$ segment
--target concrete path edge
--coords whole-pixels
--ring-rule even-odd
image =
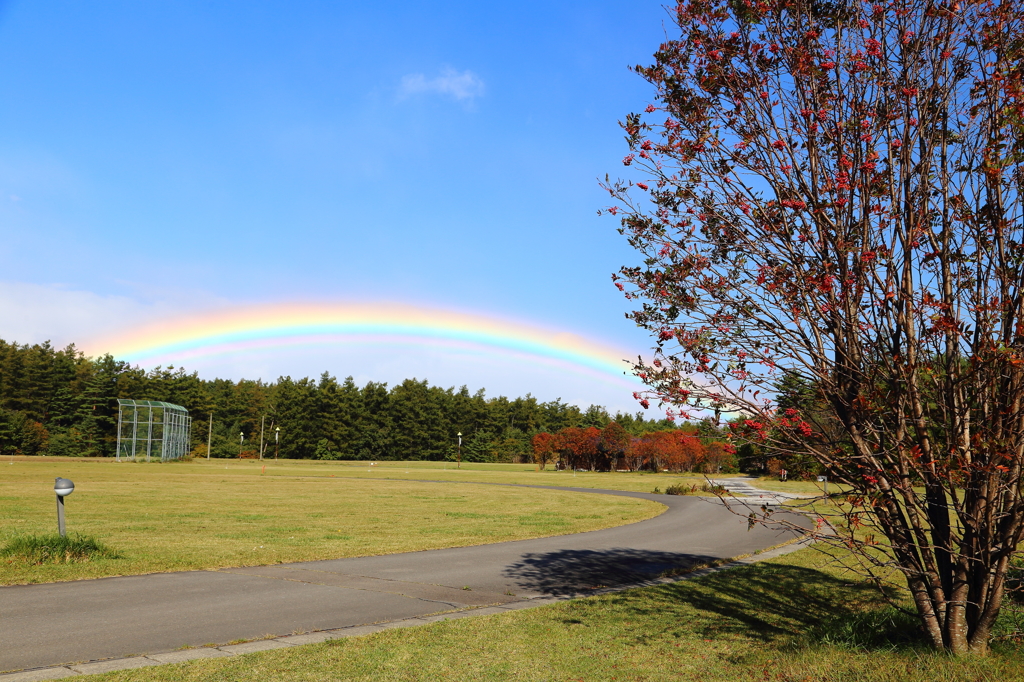
[[[205,658],[225,657],[275,649],[318,643],[330,640],[368,635],[388,629],[415,627],[445,620],[494,615],[527,608],[534,608],[583,597],[590,597],[637,588],[650,587],[695,579],[717,572],[736,568],[785,555],[810,546],[813,542],[809,535],[778,546],[715,566],[698,569],[682,575],[657,579],[636,584],[563,597],[542,597],[498,605],[469,608],[457,611],[385,622],[264,639],[223,646],[194,648],[127,658],[110,659],[67,665],[31,669],[0,675],[0,682],[36,682],[160,665],[185,662]]]

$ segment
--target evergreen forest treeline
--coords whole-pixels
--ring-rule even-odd
[[[48,344],[21,345],[0,340],[0,454],[63,456],[113,456],[116,448],[117,398],[166,401],[185,407],[192,417],[191,448],[195,456],[206,456],[209,419],[213,415],[211,456],[220,458],[258,455],[261,426],[265,456],[275,456],[274,432],[280,428],[279,457],[286,458],[385,460],[436,460],[456,458],[457,434],[462,432],[462,460],[485,462],[527,461],[533,458],[532,437],[540,433],[555,433],[568,428],[604,428],[613,420],[633,437],[676,428],[670,421],[645,419],[642,414],[611,414],[596,404],[584,410],[558,400],[542,403],[530,395],[517,398],[487,397],[484,391],[431,386],[426,380],[408,379],[394,386],[373,382],[358,387],[350,377],[340,381],[325,371],[318,379],[282,377],[270,384],[259,380],[204,379],[181,368],[167,367],[146,371],[108,355],[90,359],[72,345],[60,350]]]

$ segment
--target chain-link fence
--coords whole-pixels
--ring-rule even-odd
[[[163,461],[180,459],[189,452],[191,423],[192,419],[184,407],[164,402],[144,400],[118,399],[117,460],[128,459],[135,460],[144,456],[147,462],[156,457]]]

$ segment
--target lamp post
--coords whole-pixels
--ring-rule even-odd
[[[56,495],[58,530],[61,537],[66,536],[65,527],[64,504],[64,497],[71,494],[74,490],[74,485],[72,481],[65,478],[57,477],[55,480],[54,490]]]
[[[240,431],[240,444],[239,455],[239,459],[241,459],[243,443],[244,443],[244,433]]]
[[[263,460],[264,440],[264,434],[265,414],[261,418],[260,444],[259,447],[259,460],[262,461]]]
[[[457,464],[457,468],[461,469],[461,449],[462,435],[460,431],[457,435],[458,435],[458,447]]]
[[[279,452],[279,440],[280,428],[276,426],[275,431],[275,462],[278,458]]]

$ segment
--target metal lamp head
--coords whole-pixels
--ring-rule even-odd
[[[57,496],[64,497],[71,494],[74,490],[74,483],[70,480],[65,478],[57,477],[55,480],[54,490]]]

